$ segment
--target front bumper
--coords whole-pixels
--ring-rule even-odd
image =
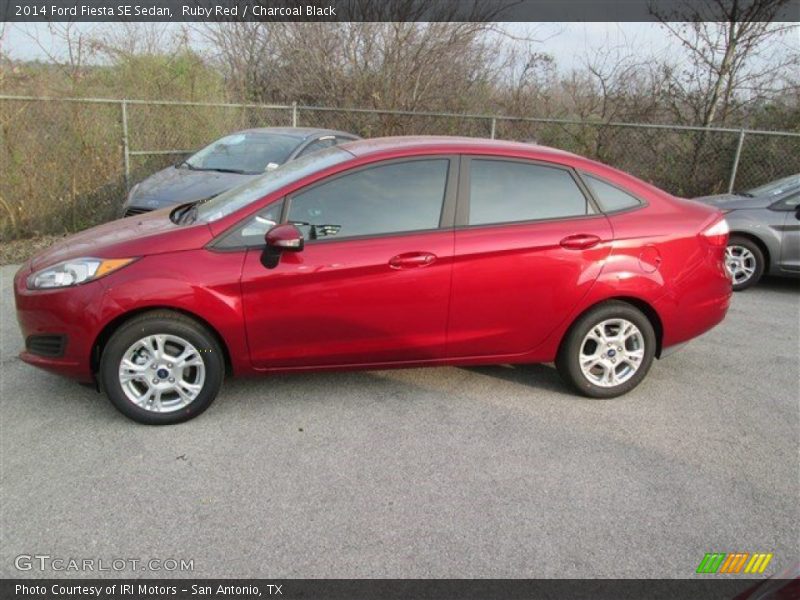
[[[58,356],[44,356],[26,349],[20,353],[20,359],[27,363],[40,368],[84,382],[93,382],[91,359],[92,346],[102,327],[98,316],[104,295],[104,289],[98,281],[68,288],[34,291],[27,289],[26,280],[31,271],[27,262],[16,274],[14,280],[14,291],[17,319],[23,336],[26,340],[31,336],[63,336],[63,345]]]

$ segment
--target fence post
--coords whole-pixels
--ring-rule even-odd
[[[129,148],[128,129],[127,106],[127,100],[122,100],[120,104],[121,108],[121,119],[122,133],[123,155],[124,179],[126,195],[130,189],[130,161]]]
[[[298,110],[297,103],[295,100],[292,104],[292,127],[296,128],[298,125]]]
[[[496,118],[492,116],[491,123],[491,132],[490,137],[491,139],[495,139],[496,135]]]
[[[734,188],[739,163],[743,144],[745,135],[745,132],[743,128],[739,134],[738,141],[728,187],[728,193],[732,193]]]

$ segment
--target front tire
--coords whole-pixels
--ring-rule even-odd
[[[652,325],[646,316],[632,305],[619,301],[609,301],[591,310],[576,321],[570,329],[563,341],[556,360],[556,365],[560,375],[567,383],[583,395],[594,398],[613,398],[631,391],[644,379],[652,363],[656,348],[656,336]]]
[[[742,236],[734,235],[729,238],[725,254],[725,265],[732,278],[732,287],[734,291],[740,291],[750,287],[759,281],[765,270],[766,262],[761,248],[753,240]]]
[[[160,310],[142,314],[123,324],[110,338],[102,353],[98,375],[102,387],[112,404],[127,417],[144,424],[174,424],[196,417],[208,408],[216,397],[224,379],[225,365],[220,346],[211,332],[196,321],[180,313]]]

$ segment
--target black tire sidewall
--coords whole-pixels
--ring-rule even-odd
[[[729,239],[726,247],[739,246],[747,248],[753,255],[756,261],[756,269],[752,276],[747,280],[741,284],[732,283],[732,287],[734,291],[741,291],[755,285],[761,278],[764,272],[765,266],[765,260],[764,255],[760,247],[749,238],[733,235]]]
[[[629,304],[622,302],[612,301],[596,307],[578,319],[570,330],[561,346],[556,363],[559,372],[563,379],[582,395],[594,398],[613,398],[624,394],[637,387],[647,374],[655,356],[656,348],[656,336],[651,322],[641,311]],[[644,337],[645,351],[642,363],[636,373],[627,381],[612,388],[598,386],[587,379],[581,371],[579,355],[582,343],[587,333],[600,322],[616,318],[621,318],[629,321],[636,325]]]
[[[101,387],[113,405],[126,416],[138,422],[153,425],[178,423],[194,418],[206,410],[214,400],[222,384],[225,371],[224,361],[217,341],[204,327],[188,319],[173,319],[166,316],[149,317],[144,316],[122,326],[111,338],[103,350],[98,374]],[[136,406],[126,396],[119,382],[118,375],[119,364],[126,350],[139,339],[154,334],[169,334],[178,336],[188,341],[199,350],[209,350],[199,352],[205,367],[205,379],[203,388],[197,398],[187,406],[177,411],[166,413],[155,413]]]

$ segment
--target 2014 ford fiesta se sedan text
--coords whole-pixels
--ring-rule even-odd
[[[30,364],[99,385],[122,413],[145,424],[177,423],[208,409],[220,389],[224,376],[308,370],[555,362],[561,375],[578,393],[607,399],[630,391],[643,380],[654,358],[719,324],[728,309],[732,284],[724,265],[728,227],[718,209],[672,196],[625,173],[569,153],[532,145],[463,138],[409,137],[358,141],[311,154],[209,200],[119,220],[79,233],[24,264],[15,278],[16,307],[26,346],[20,357]]]

